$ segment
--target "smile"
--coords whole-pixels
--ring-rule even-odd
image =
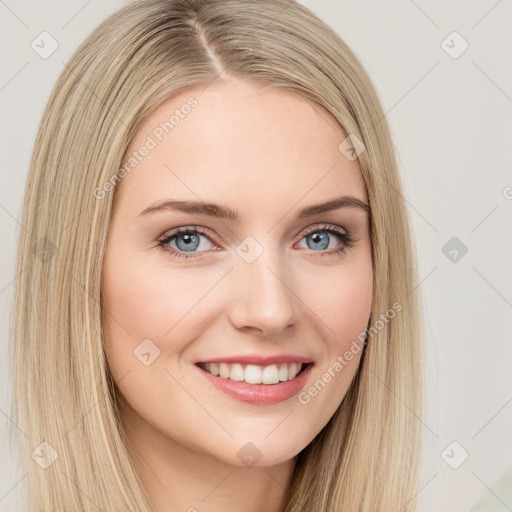
[[[263,366],[251,364],[227,363],[223,362],[217,363],[200,363],[199,366],[204,370],[215,376],[225,379],[240,382],[244,381],[249,384],[264,384],[269,385],[289,381],[295,378],[306,365],[299,363],[286,363],[274,364]]]
[[[314,363],[276,363],[265,366],[250,364],[215,362],[197,363],[195,367],[211,386],[232,398],[242,402],[258,405],[270,405],[289,400],[303,389],[309,379]]]

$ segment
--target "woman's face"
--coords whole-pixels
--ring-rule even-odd
[[[167,101],[151,115],[135,136],[125,156],[128,171],[117,187],[103,270],[105,349],[108,364],[120,391],[123,422],[136,429],[150,445],[152,439],[204,454],[233,465],[271,465],[290,460],[312,441],[337,410],[357,370],[362,352],[353,350],[355,339],[367,328],[372,302],[372,264],[368,213],[353,201],[327,212],[320,208],[298,215],[301,210],[348,196],[367,204],[366,188],[357,164],[337,149],[345,136],[335,121],[324,109],[291,92],[264,90],[263,86],[234,80],[202,89],[191,89]],[[300,362],[311,362],[294,378]],[[352,348],[353,359],[343,357]],[[200,362],[210,364],[211,375]]]

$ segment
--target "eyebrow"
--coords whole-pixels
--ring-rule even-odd
[[[226,206],[213,203],[197,201],[184,201],[168,199],[167,200],[159,201],[149,206],[139,214],[137,218],[143,216],[162,211],[176,211],[193,214],[199,214],[234,221],[238,221],[238,211],[230,208]],[[369,213],[369,205],[357,198],[352,196],[343,196],[323,203],[308,206],[298,211],[296,216],[296,220],[301,220],[309,217],[343,208],[357,208]]]

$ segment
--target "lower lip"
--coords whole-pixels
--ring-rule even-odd
[[[235,381],[215,376],[197,366],[196,367],[213,386],[236,399],[248,403],[262,405],[275,404],[289,399],[296,395],[305,385],[310,375],[314,363],[309,363],[305,369],[292,380],[273,384],[250,384],[243,381]]]

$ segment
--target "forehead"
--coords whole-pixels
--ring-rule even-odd
[[[143,124],[128,147],[123,162],[128,165],[131,157],[133,166],[117,187],[116,195],[123,206],[142,209],[150,202],[169,197],[225,203],[238,209],[243,217],[246,205],[248,214],[260,212],[263,205],[268,212],[300,202],[312,203],[342,195],[351,195],[367,202],[365,184],[356,161],[349,161],[337,148],[346,135],[334,118],[325,109],[294,92],[281,89],[271,89],[253,82],[233,80],[201,88],[192,88],[177,95],[163,103]]]

